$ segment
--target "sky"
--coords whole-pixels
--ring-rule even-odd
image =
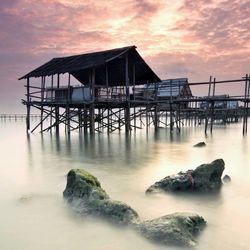
[[[244,0],[125,0],[0,0],[0,113],[16,113],[25,112],[24,106],[20,105],[25,93],[24,81],[17,81],[20,77],[54,57],[62,56],[115,48],[132,45],[136,45],[138,51],[154,71],[163,79],[181,77],[188,77],[190,82],[207,81],[211,75],[219,80],[228,79],[238,79],[250,72],[250,1]],[[239,86],[229,86],[235,90]]]

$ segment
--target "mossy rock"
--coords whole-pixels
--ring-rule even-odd
[[[146,193],[151,193],[159,191],[167,191],[165,192],[171,191],[176,192],[180,191],[185,192],[185,191],[192,192],[201,192],[218,191],[222,184],[221,177],[225,167],[224,168],[225,163],[224,163],[223,159],[218,159],[210,163],[199,165],[195,170],[189,170],[185,172],[180,172],[175,175],[168,176],[159,181],[155,183],[146,190]]]
[[[189,246],[195,245],[194,236],[205,226],[205,220],[201,217],[197,215],[191,214],[178,213],[164,216],[154,220],[141,222],[137,212],[128,205],[120,201],[117,201],[110,199],[106,192],[102,188],[100,183],[96,178],[86,171],[78,169],[68,171],[67,180],[67,184],[63,194],[66,200],[75,208],[79,212],[86,215],[94,215],[109,221],[113,223],[125,226],[129,226],[143,236],[152,241],[154,241],[160,244],[168,245]]]
[[[205,227],[206,221],[200,216],[196,214],[186,213],[174,213],[155,219],[143,222],[137,226],[137,231],[142,235],[148,239],[152,241],[166,245],[182,246],[189,247],[193,247],[197,244],[195,238],[200,231]]]
[[[192,173],[192,177],[194,181],[193,185],[193,189],[195,190],[208,191],[215,191],[220,189],[222,184],[222,180],[221,180],[223,172],[225,168],[225,163],[224,163],[223,159],[219,159],[207,164],[203,164],[196,168]]]
[[[65,199],[70,203],[74,202],[82,206],[84,213],[91,214],[107,218],[112,222],[119,224],[127,224],[125,225],[136,223],[139,221],[138,213],[125,203],[117,201],[111,200],[103,188],[97,178],[92,175],[86,171],[81,169],[73,169],[69,171],[67,178],[67,184],[65,189],[63,193]]]
[[[98,179],[86,171],[82,169],[73,169],[71,170],[70,170],[67,176],[67,184],[65,189],[63,193],[64,197],[70,201],[74,198],[93,200],[100,199],[105,199],[109,198],[109,197],[106,192],[102,188]]]

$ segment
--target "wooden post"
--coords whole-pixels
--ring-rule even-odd
[[[172,80],[170,80],[170,132],[174,131],[173,130],[173,118],[172,103],[173,99],[172,92]]]
[[[125,106],[124,112],[125,112],[124,116],[125,120],[125,131],[127,135],[130,131],[130,109],[129,104],[128,102]]]
[[[165,123],[166,125],[164,126],[167,126],[168,118],[168,112],[166,108],[166,110]]]
[[[180,122],[181,117],[180,116],[181,110],[181,106],[180,99],[177,105],[178,105],[177,119],[176,124],[176,125],[178,129],[178,132],[180,132],[181,120]],[[181,98],[181,94],[180,81],[178,85],[179,91],[179,96],[178,94],[179,99]]]
[[[108,108],[107,113],[107,131],[109,135],[110,129],[110,108]]]
[[[68,136],[70,133],[70,108],[71,96],[70,81],[70,72],[68,75],[68,90],[66,110],[66,117],[67,121],[66,122],[67,126],[66,124],[67,127],[66,129]]]
[[[129,133],[131,128],[130,123],[130,104],[129,87],[129,71],[128,58],[128,54],[126,54],[125,57],[125,76],[126,92],[126,96],[125,119],[125,132],[128,133]]]
[[[106,78],[105,76],[106,80],[106,92],[107,98],[108,100],[109,92],[109,82],[108,67],[108,63],[106,63],[105,68],[105,74]]]
[[[43,105],[44,99],[45,83],[45,76],[42,76],[41,81],[41,114],[40,127],[42,132],[43,130],[43,116],[44,110]]]
[[[136,133],[136,112],[135,97],[135,84],[136,80],[135,75],[135,64],[133,64],[133,94],[134,108],[134,130]]]
[[[154,97],[155,101],[154,114],[154,125],[156,131],[158,128],[158,108],[157,97],[158,87],[156,83],[156,80],[154,83],[155,97],[154,95],[155,99]]]
[[[27,109],[26,124],[26,132],[29,133],[30,127],[30,82],[28,77],[27,80],[27,88],[26,86],[27,90],[27,103],[26,105]]]
[[[148,101],[146,104],[146,115],[145,113],[146,119],[146,131],[148,134],[148,127],[149,123],[148,118]]]
[[[83,120],[84,124],[84,133],[86,134],[87,133],[88,123],[88,112],[87,114],[88,110],[86,106],[86,104],[84,104],[84,122]]]
[[[121,129],[121,115],[122,109],[119,109],[118,121],[119,131],[120,133]]]
[[[58,104],[55,105],[57,105],[55,110],[56,122],[56,134],[59,134],[59,108]],[[57,89],[59,89],[60,85],[60,76],[61,75],[57,74]],[[56,91],[55,94],[55,100],[57,104],[58,102],[58,100],[56,98]]]
[[[248,111],[249,107],[249,103],[250,89],[250,81],[249,74],[247,80],[248,84],[247,97],[246,113],[246,122],[245,129],[245,133],[247,136],[248,124],[248,116],[249,112]]]
[[[53,95],[53,90],[54,78],[52,77],[54,77],[52,74],[51,79],[51,102],[50,106],[51,104],[50,113],[51,111],[50,120],[50,127],[52,128],[53,117],[52,114],[52,109]],[[50,132],[52,132],[52,129],[50,129]]]
[[[198,107],[197,106],[198,104],[196,100],[195,105],[195,114],[194,112],[195,118],[195,128],[197,125],[197,121],[198,111]]]
[[[246,74],[245,81],[244,99],[244,103],[243,118],[243,131],[242,129],[243,137],[246,133],[246,126],[247,122],[246,124],[247,116],[247,95],[248,89],[247,91],[248,85],[248,74]]]
[[[213,127],[214,113],[214,99],[211,104],[211,116],[210,129],[210,133],[212,133]],[[213,100],[215,96],[215,88],[216,78],[214,78],[213,85]]]
[[[101,124],[101,111],[99,107],[98,110],[98,117],[97,121],[98,123],[97,128],[98,126],[98,132],[100,132]]]
[[[82,130],[82,109],[80,108],[78,108],[78,120],[79,126],[78,124],[79,128],[79,132],[83,131]]]
[[[209,114],[210,106],[209,108],[210,103],[211,102],[207,101],[207,107],[206,107],[207,109],[205,113],[205,135],[207,135],[207,128],[208,124]],[[210,97],[210,93],[212,80],[212,76],[210,76],[209,85],[208,94],[208,98]]]
[[[94,134],[95,130],[95,69],[94,67],[91,71],[91,80],[92,96],[92,101],[90,109],[90,134]]]
[[[105,71],[106,87],[106,95],[107,95],[106,97],[108,101],[109,95],[109,80],[108,67],[108,63],[106,63],[105,67]],[[107,132],[109,135],[110,129],[110,110],[108,106],[107,115]]]

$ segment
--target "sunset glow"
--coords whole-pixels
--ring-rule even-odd
[[[131,45],[136,45],[139,52],[159,76],[163,78],[186,77],[193,81],[207,80],[210,74],[222,79],[238,78],[249,72],[250,39],[250,20],[249,16],[250,10],[250,2],[246,0],[179,0],[175,1],[165,0],[126,0],[116,1],[108,0],[104,1],[56,0],[2,0],[0,4],[0,50],[1,102],[5,103],[10,98],[20,100],[21,85],[17,78],[55,56],[61,56],[108,49]]]

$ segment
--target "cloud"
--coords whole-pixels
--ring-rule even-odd
[[[122,0],[118,1],[110,0],[103,1],[99,0],[82,1],[78,0],[14,0],[10,1],[2,0],[0,4],[0,71],[1,83],[1,97],[15,89],[22,94],[21,85],[16,79],[53,57],[68,55],[101,50],[130,45],[136,45],[140,53],[157,73],[163,77],[188,77],[193,80],[207,80],[210,74],[223,78],[238,78],[243,74],[247,73],[250,59],[250,16],[250,3],[246,0],[180,0],[176,1],[168,0]]]
[[[250,54],[250,48],[249,41],[250,35],[249,31],[250,23],[250,19],[249,15],[250,9],[250,2],[242,0],[218,1],[202,1],[204,0],[195,1],[185,0],[184,5],[180,8],[180,12],[186,17],[174,27],[181,32],[187,32],[183,37],[183,42],[188,41],[198,41],[201,45],[200,47],[205,49],[208,53],[222,55],[241,52],[244,51]],[[187,17],[191,12],[192,19]]]
[[[16,5],[20,0],[10,0],[12,1],[6,0],[1,0],[0,5],[0,9],[12,7]]]
[[[249,69],[249,58],[244,56],[244,54],[229,55],[222,57],[212,56],[214,57],[204,58],[202,54],[184,53],[177,53],[162,53],[147,57],[146,59],[149,63],[157,72],[162,79],[175,78],[188,77],[190,82],[208,81],[210,75],[214,77],[218,80],[235,79],[239,79],[244,76]],[[240,83],[236,85],[224,85],[218,86],[216,90],[216,94],[221,94],[242,95],[244,92],[244,85]],[[192,87],[194,95],[207,95],[207,86],[199,86],[197,87]]]

